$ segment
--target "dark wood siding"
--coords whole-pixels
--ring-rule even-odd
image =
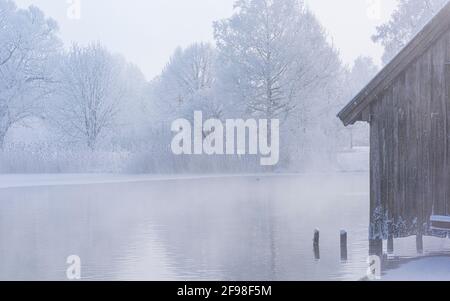
[[[450,102],[450,33],[445,33],[423,54],[409,65],[383,92],[371,105],[371,230],[371,238],[386,238],[390,234],[396,237],[403,237],[419,233],[428,234],[429,226],[429,219],[432,214],[443,215],[450,215]]]

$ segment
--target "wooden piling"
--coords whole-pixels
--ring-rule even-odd
[[[369,241],[369,254],[370,256],[375,255],[380,257],[381,258],[382,258],[383,252],[383,240],[381,239],[374,239]]]
[[[314,257],[316,261],[319,261],[320,259],[320,248],[317,244],[317,247],[315,244],[314,249]]]
[[[424,249],[423,240],[423,235],[421,234],[417,234],[416,239],[416,243],[417,253],[419,254],[423,254]]]
[[[314,236],[313,240],[314,246],[319,246],[320,242],[320,232],[317,228],[314,232]]]
[[[394,238],[391,234],[388,238],[387,245],[387,249],[388,255],[390,255],[394,254]]]
[[[341,260],[343,261],[347,261],[348,259],[348,250],[347,246],[348,240],[348,235],[346,231],[345,230],[341,230],[340,235],[340,240],[341,256]]]
[[[314,254],[315,260],[320,260],[320,232],[317,228],[314,232],[313,244],[314,250]]]

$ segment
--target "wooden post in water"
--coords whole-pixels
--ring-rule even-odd
[[[416,240],[417,253],[419,254],[423,254],[424,249],[423,240],[423,236],[420,232],[418,235],[417,233]]]
[[[314,232],[314,237],[313,242],[315,247],[316,245],[319,246],[320,242],[320,232],[317,228]]]
[[[320,260],[320,232],[317,228],[314,232],[313,244],[314,246],[314,252],[315,260]]]
[[[340,235],[340,239],[341,257],[341,261],[347,261],[348,259],[348,247],[347,249],[348,237],[347,233],[345,230],[341,230]]]
[[[381,239],[372,239],[374,240],[369,240],[369,255],[375,255],[380,257],[381,258],[382,258],[383,252],[383,240]]]
[[[394,237],[391,235],[389,235],[387,243],[387,249],[388,255],[390,255],[394,254]]]

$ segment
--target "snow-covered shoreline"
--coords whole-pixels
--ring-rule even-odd
[[[400,265],[400,267],[396,269],[386,271],[385,275],[382,277],[382,281],[448,281],[450,278],[450,256],[434,256],[430,257],[426,257],[414,259],[406,263]]]
[[[44,186],[56,186],[100,184],[131,183],[153,181],[168,181],[191,180],[213,179],[232,178],[240,177],[241,178],[253,178],[276,177],[300,177],[316,175],[330,176],[333,173],[312,173],[302,174],[284,173],[282,174],[213,174],[199,175],[193,174],[171,175],[130,174],[0,174],[0,189],[15,188],[37,187]]]

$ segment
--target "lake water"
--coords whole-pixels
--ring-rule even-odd
[[[193,179],[156,180],[122,183],[4,188],[0,190],[0,280],[66,280],[67,256],[79,255],[82,265],[82,279],[87,280],[358,280],[364,276],[367,270],[369,209],[369,176],[365,173],[342,173],[293,176],[264,176],[222,177]],[[348,231],[348,260],[343,263],[340,258],[339,235],[341,228]],[[427,252],[450,250],[448,240],[425,240]],[[396,241],[396,251],[403,256],[414,256],[414,245],[407,240]],[[320,260],[315,259],[312,242],[313,232],[317,227],[321,232]]]

